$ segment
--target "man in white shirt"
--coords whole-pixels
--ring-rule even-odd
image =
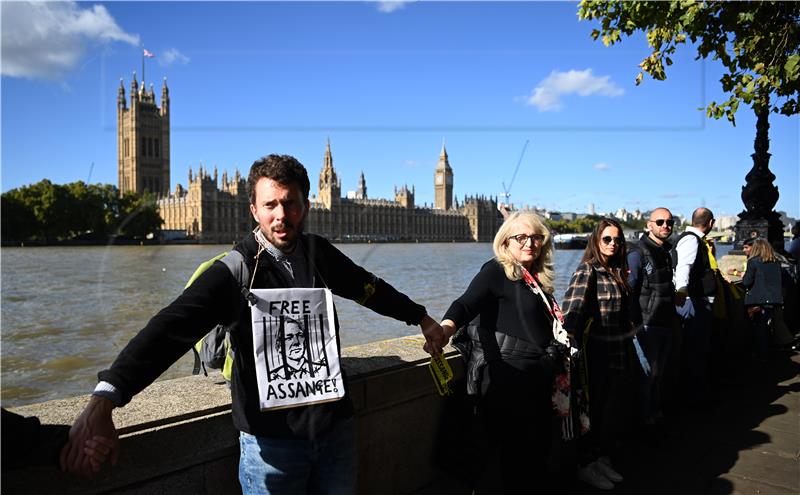
[[[683,331],[682,350],[684,368],[682,374],[682,388],[690,404],[704,404],[708,402],[708,371],[712,317],[712,305],[717,286],[715,269],[716,263],[706,238],[714,224],[714,215],[709,209],[700,207],[693,212],[692,223],[678,239],[674,254],[676,261],[674,276],[677,310],[681,318]]]

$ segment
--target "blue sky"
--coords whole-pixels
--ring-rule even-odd
[[[186,185],[189,168],[205,167],[246,173],[254,159],[270,153],[292,153],[308,167],[314,193],[328,137],[344,191],[356,189],[360,172],[364,171],[370,198],[392,198],[394,185],[415,185],[418,204],[433,202],[433,171],[444,139],[454,172],[455,196],[479,194],[497,196],[509,185],[525,142],[529,142],[511,190],[511,202],[582,213],[593,202],[598,212],[665,206],[684,216],[703,204],[719,215],[739,213],[744,208],[739,196],[752,160],[755,118],[746,106],[737,115],[737,125],[707,119],[697,108],[714,99],[723,100],[719,86],[720,66],[712,61],[695,61],[692,49],[681,49],[665,81],[634,84],[639,62],[649,51],[642,36],[608,48],[590,38],[592,23],[577,21],[577,4],[558,2],[425,2],[403,3],[357,2],[250,2],[236,3],[142,2],[25,4],[2,2],[2,191],[48,178],[58,184],[80,180],[116,184],[116,94],[121,76],[128,94],[133,70],[141,82],[142,45],[156,55],[146,63],[146,83],[154,82],[158,99],[162,79],[167,76],[172,110],[171,163],[172,190],[178,182]],[[771,168],[781,195],[776,209],[800,218],[800,117],[771,117]]]

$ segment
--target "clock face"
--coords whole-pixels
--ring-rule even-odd
[[[437,185],[441,185],[443,182],[443,177],[441,174],[437,174],[435,178],[435,182]]]

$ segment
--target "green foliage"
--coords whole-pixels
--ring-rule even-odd
[[[112,234],[139,238],[159,230],[162,223],[154,196],[138,197],[130,193],[121,198],[116,186],[105,184],[86,184],[80,181],[64,185],[54,184],[45,179],[35,184],[11,190],[2,194],[2,236],[5,241],[26,241],[33,240],[49,242],[80,238],[104,240]]]
[[[588,215],[572,221],[562,220],[552,220],[546,219],[545,224],[552,232],[557,234],[580,233],[590,233],[595,227],[602,217],[597,215]],[[644,230],[647,222],[646,218],[641,220],[632,220],[628,222],[621,222],[624,231]]]
[[[730,97],[722,103],[712,102],[705,108],[706,116],[718,119],[724,116],[735,126],[735,114],[741,102],[752,107],[757,112],[762,108],[789,116],[800,113],[800,2],[745,2],[676,0],[661,2],[648,1],[636,2],[621,1],[581,0],[577,16],[582,20],[598,20],[601,28],[592,30],[592,39],[600,39],[607,47],[621,41],[622,37],[643,31],[652,50],[639,64],[641,69],[635,80],[638,86],[646,73],[656,80],[666,80],[665,66],[673,64],[671,57],[680,45],[686,45],[688,39],[697,51],[697,58],[719,60],[727,71],[720,80],[723,89]]]
[[[552,232],[559,233],[586,233],[591,232],[599,220],[600,217],[594,216],[586,216],[572,221],[564,220],[545,220],[545,223]]]
[[[133,237],[143,237],[152,232],[159,229],[163,223],[159,214],[154,195],[148,193],[140,197],[132,193],[126,193],[120,200],[118,231],[119,234]]]
[[[0,225],[2,238],[8,241],[20,241],[32,238],[40,227],[33,211],[24,204],[19,194],[10,191],[0,197],[0,210],[2,217],[0,221]]]

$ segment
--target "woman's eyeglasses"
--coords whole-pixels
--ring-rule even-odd
[[[523,234],[519,234],[514,236],[509,237],[508,240],[513,239],[521,246],[526,245],[529,239],[534,243],[540,244],[544,241],[545,237],[543,234],[533,234],[529,235]]]
[[[623,237],[617,237],[605,236],[601,238],[601,239],[604,244],[608,245],[612,243],[612,240],[617,246],[623,245],[625,241]]]
[[[657,226],[661,227],[665,222],[668,227],[673,227],[675,223],[673,219],[658,219],[653,221]]]

